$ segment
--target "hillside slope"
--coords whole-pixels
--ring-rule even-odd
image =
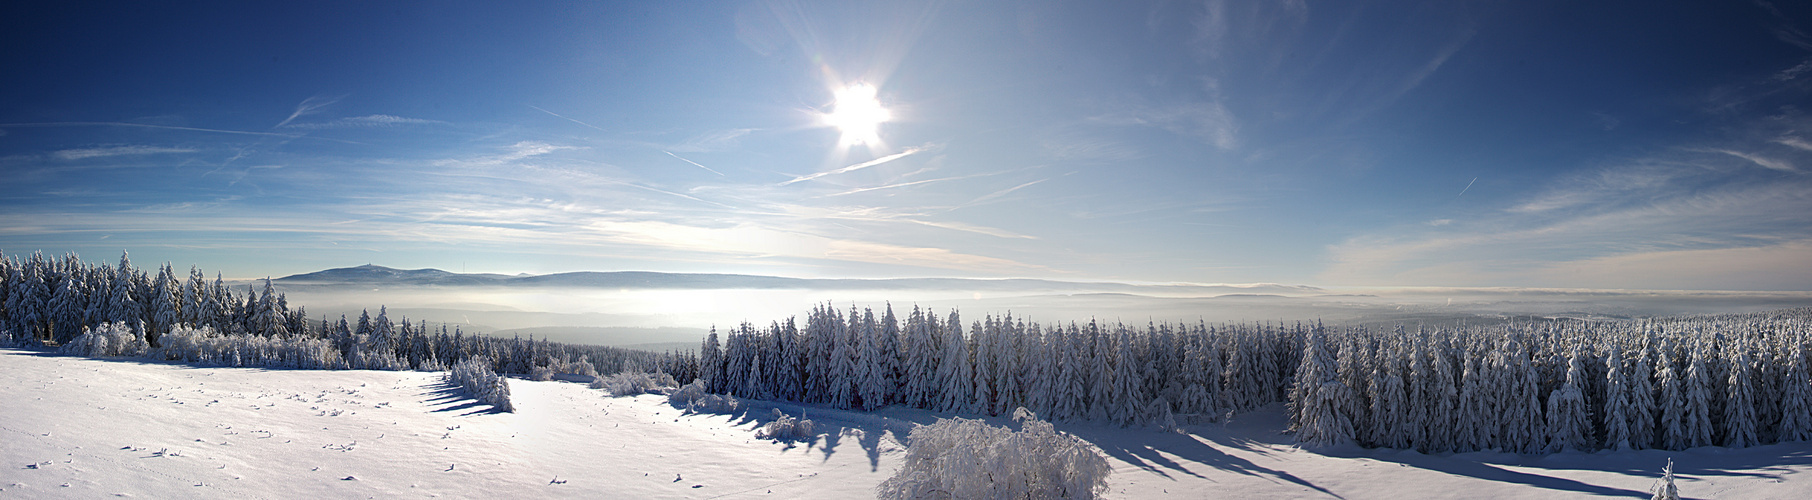
[[[783,444],[755,439],[752,431],[776,405],[797,416],[800,406],[752,401],[745,415],[682,415],[657,396],[611,398],[577,383],[511,380],[517,413],[495,413],[447,391],[434,372],[300,371],[202,367],[68,357],[0,348],[0,436],[0,496],[51,498],[141,497],[146,498],[447,498],[863,498],[900,464],[902,435],[937,416],[918,410],[885,409],[875,414],[803,408],[824,433],[810,443]],[[1070,424],[1057,427],[1095,443],[1115,468],[1109,498],[1415,498],[1474,497],[1543,499],[1594,496],[1645,496],[1668,458],[1674,459],[1682,493],[1691,498],[1806,498],[1812,489],[1812,443],[1794,443],[1735,450],[1711,447],[1675,452],[1651,450],[1533,457],[1488,452],[1438,456],[1391,450],[1306,451],[1291,447],[1276,406],[1218,425],[1190,426],[1186,435]]]

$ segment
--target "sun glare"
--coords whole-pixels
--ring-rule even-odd
[[[822,116],[824,124],[837,128],[841,134],[841,142],[843,146],[861,145],[876,145],[880,143],[878,132],[879,124],[889,121],[892,117],[890,112],[880,104],[876,96],[878,91],[874,86],[864,83],[857,83],[835,91],[835,101],[833,111]]]

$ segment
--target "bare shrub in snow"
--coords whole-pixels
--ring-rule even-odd
[[[1078,438],[1056,432],[1050,423],[1040,420],[1030,411],[1020,407],[1013,413],[1022,428],[1018,431],[988,425],[982,421],[958,418],[944,419],[912,431],[905,462],[895,474],[877,487],[877,497],[882,499],[971,498],[1005,499],[1032,498],[1093,498],[1107,489],[1106,478],[1112,471],[1106,460]]]
[[[603,389],[615,396],[632,396],[642,394],[664,394],[676,388],[678,384],[672,377],[664,373],[628,372],[624,372],[595,378],[589,387],[596,389]]]
[[[468,358],[455,364],[447,375],[447,381],[458,385],[480,402],[489,404],[499,411],[513,412],[514,408],[511,401],[507,380],[493,372],[488,361],[482,358]]]
[[[766,424],[762,428],[757,430],[756,437],[762,439],[770,439],[780,441],[800,441],[812,439],[815,435],[813,421],[805,419],[796,419],[776,408],[773,411],[774,420]]]
[[[732,413],[738,408],[739,404],[735,397],[726,395],[712,394],[706,392],[704,380],[695,380],[669,394],[669,403],[672,407],[683,409],[690,413]]]

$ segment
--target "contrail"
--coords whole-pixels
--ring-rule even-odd
[[[0,127],[64,127],[87,126],[103,126],[128,127],[190,131],[263,136],[290,137],[297,137],[299,134],[214,129],[189,127],[157,125],[121,122],[44,122],[40,123],[0,123]]]
[[[878,190],[898,188],[928,183],[952,180],[957,180],[978,177],[991,174],[977,174],[975,175],[948,177],[922,180],[872,187],[854,189],[842,192],[822,196],[829,197],[843,196],[865,192]]]
[[[725,176],[722,173],[698,163],[688,159],[679,156],[669,151],[662,151],[665,153],[677,159],[714,173],[720,176]]]
[[[1455,197],[1462,196],[1468,190],[1473,183],[1475,183],[1478,178],[1479,177],[1475,177],[1472,181],[1469,181],[1468,185]]]
[[[599,127],[559,114],[543,109],[533,105],[527,105],[530,107],[537,110],[551,115],[557,117],[571,121],[575,123],[601,131],[609,132],[608,131]]]
[[[783,186],[831,175],[840,174],[887,163],[921,152],[925,148],[912,148],[899,153],[882,157],[876,159],[827,172],[818,173],[797,177],[793,179],[779,184]]]

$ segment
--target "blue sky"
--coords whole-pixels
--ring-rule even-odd
[[[808,277],[964,276],[1172,282],[1274,282],[1340,286],[1472,286],[1673,289],[1812,290],[1812,53],[1812,10],[1788,3],[1376,2],[756,2],[425,2],[165,5],[57,3],[0,6],[0,67],[0,249],[114,259],[123,248],[141,265],[168,261],[250,278],[361,264],[503,273],[617,270],[750,273]],[[836,90],[867,82],[890,115],[873,143],[851,144],[822,118],[837,109]]]

